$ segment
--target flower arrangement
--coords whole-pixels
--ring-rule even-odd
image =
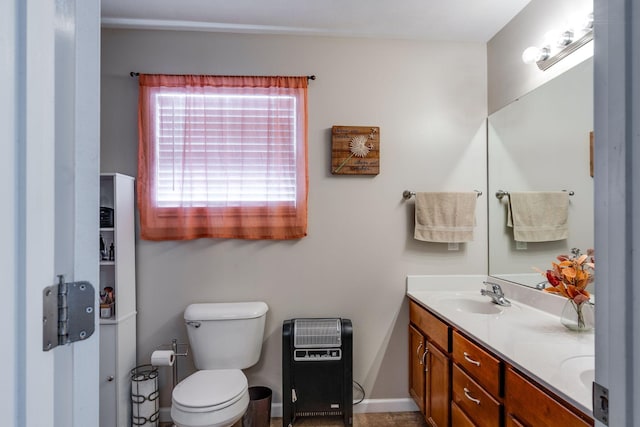
[[[544,291],[562,296],[570,300],[573,307],[577,314],[577,329],[584,329],[586,326],[582,308],[584,303],[589,301],[590,296],[589,292],[585,289],[587,285],[593,281],[595,265],[594,253],[593,249],[587,250],[587,254],[581,254],[579,249],[572,249],[572,255],[560,255],[557,257],[558,263],[552,261],[552,268],[542,273],[547,279],[551,286],[544,289]]]

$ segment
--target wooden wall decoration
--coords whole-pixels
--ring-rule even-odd
[[[379,127],[365,126],[332,126],[331,173],[335,175],[375,175],[379,174],[380,149],[380,134]]]
[[[594,178],[594,133],[595,132],[591,131],[589,137],[590,141],[589,142],[590,162],[590,176]]]

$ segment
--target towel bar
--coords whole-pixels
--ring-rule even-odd
[[[497,197],[500,201],[501,200],[506,196],[508,197],[510,195],[509,192],[503,190],[499,190],[495,193],[496,199]],[[573,196],[575,193],[574,191],[570,190],[561,190],[565,192],[569,191],[568,192],[569,196]]]
[[[406,200],[410,199],[411,197],[415,196],[416,192],[407,190],[404,190],[402,194],[402,197]],[[477,197],[479,197],[483,194],[482,191],[477,190],[473,190],[477,193]]]

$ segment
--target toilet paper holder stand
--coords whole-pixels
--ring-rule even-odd
[[[178,357],[184,357],[188,356],[188,344],[179,344],[174,337],[171,344],[171,349],[174,353],[176,358],[174,363],[172,367],[173,369],[172,376],[172,380],[173,382],[172,385],[174,389],[178,382]],[[183,352],[179,352],[179,346],[183,346],[184,350]]]
[[[170,366],[172,367],[172,386],[174,389],[178,382],[178,357],[184,357],[188,356],[188,344],[177,343],[177,339],[173,338],[170,346],[166,344],[161,345],[159,349],[163,349],[164,350],[170,347],[170,349],[173,354],[173,362]],[[178,351],[182,349],[184,351]]]

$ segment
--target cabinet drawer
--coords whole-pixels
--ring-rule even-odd
[[[501,361],[477,345],[473,343],[456,331],[454,331],[453,338],[453,349],[452,353],[454,362],[463,367],[465,371],[490,393],[496,397],[500,397],[500,383]]]
[[[451,405],[451,418],[453,427],[477,427],[467,416],[456,404],[452,402]]]
[[[467,414],[468,418],[472,420],[478,427],[494,427],[500,425],[501,411],[501,403],[494,398],[455,364],[453,366],[453,376],[452,398],[454,403]]]
[[[506,418],[505,427],[526,427],[521,423],[512,415],[512,414],[508,414]]]
[[[545,392],[509,367],[506,371],[505,393],[508,418],[512,415],[523,424],[529,426],[537,426],[580,427],[593,426],[593,421],[583,413],[584,420],[566,406],[555,400]]]
[[[429,341],[434,343],[447,352],[449,352],[449,328],[446,324],[410,299],[410,321],[428,337]]]

